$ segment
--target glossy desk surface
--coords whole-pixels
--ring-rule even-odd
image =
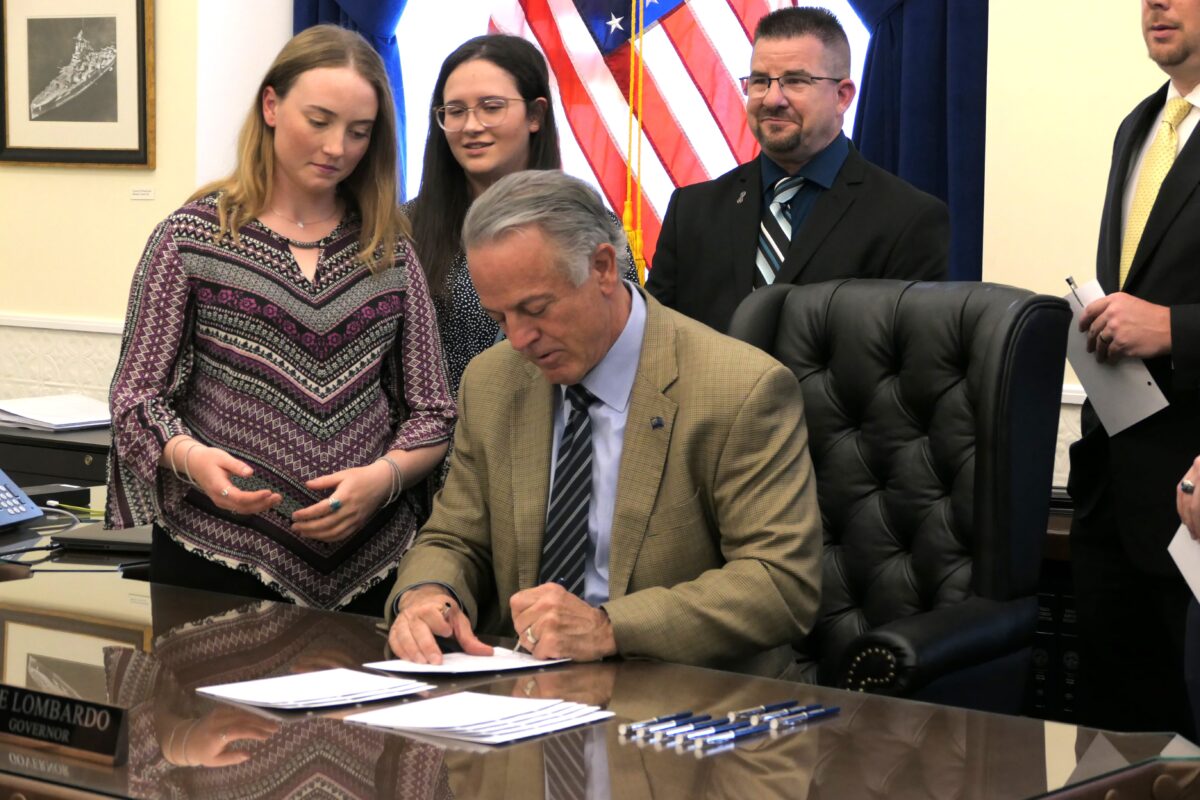
[[[0,742],[0,798],[19,788],[28,796],[78,796],[73,789],[111,796],[162,797],[540,798],[546,796],[544,739],[493,749],[464,750],[339,721],[348,712],[272,715],[203,699],[194,692],[196,686],[340,666],[355,667],[384,656],[385,640],[376,620],[120,579],[112,573],[52,573],[0,582],[0,639],[4,682],[121,705],[129,709],[129,756],[121,767],[98,766],[32,747]],[[679,666],[642,662],[567,665],[533,673],[439,682],[438,693],[463,689],[508,695],[554,697],[606,705],[617,718],[590,728],[588,798],[1024,798],[1070,787],[1071,796],[1106,796],[1096,779],[1121,769],[1135,788],[1116,797],[1148,797],[1161,772],[1173,771],[1186,792],[1199,789],[1200,762],[1169,757],[1200,753],[1194,746],[1169,734],[1119,735],[1025,718],[1009,717]],[[688,708],[718,713],[785,698],[842,706],[841,715],[777,738],[762,738],[704,757],[622,741],[616,724]],[[196,719],[188,746],[190,756],[206,766],[183,766],[165,761],[161,745],[172,729]],[[241,738],[253,730],[266,737],[264,742]]]

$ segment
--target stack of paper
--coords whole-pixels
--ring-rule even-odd
[[[306,709],[365,703],[413,694],[436,688],[426,683],[370,674],[348,669],[335,669],[198,688],[198,692],[218,698],[254,706],[281,709]]]
[[[58,431],[102,427],[110,423],[110,413],[106,403],[76,394],[0,400],[0,425],[4,425],[49,431]]]
[[[392,672],[426,674],[458,674],[499,672],[543,667],[568,661],[570,659],[538,659],[528,654],[514,651],[501,647],[493,647],[493,656],[476,656],[463,653],[448,653],[443,655],[442,663],[437,665],[399,659],[363,664],[367,668]]]
[[[554,699],[519,698],[467,692],[460,693],[356,714],[346,717],[347,721],[467,742],[492,745],[506,743],[595,722],[613,716],[612,712],[594,706]]]

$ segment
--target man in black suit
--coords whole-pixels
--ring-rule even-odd
[[[949,241],[948,213],[945,204],[864,160],[842,132],[844,115],[857,90],[849,78],[850,52],[845,32],[831,12],[815,8],[784,8],[764,16],[756,29],[750,76],[743,79],[749,128],[761,145],[762,155],[716,179],[676,190],[668,204],[646,288],[662,303],[724,332],[738,303],[755,288],[775,282],[808,284],[848,277],[940,280],[946,278]]]
[[[1117,131],[1100,233],[1096,276],[1108,296],[1087,306],[1079,324],[1100,361],[1142,358],[1170,403],[1168,408],[1110,437],[1089,404],[1083,407],[1083,437],[1071,447],[1070,491],[1075,507],[1071,544],[1081,645],[1080,702],[1084,723],[1118,729],[1191,730],[1183,677],[1185,614],[1190,593],[1165,548],[1180,523],[1174,502],[1176,485],[1200,448],[1200,137],[1191,136],[1200,114],[1194,106],[1200,99],[1200,0],[1142,0],[1143,32],[1149,55],[1171,80],[1134,109]]]

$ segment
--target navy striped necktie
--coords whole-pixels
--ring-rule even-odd
[[[557,582],[576,596],[583,596],[586,562],[589,553],[588,520],[592,485],[591,474],[592,458],[591,425],[588,408],[597,398],[579,384],[566,387],[566,397],[572,407],[560,440],[546,524],[538,583]]]
[[[774,184],[771,202],[764,208],[760,224],[759,240],[756,264],[758,271],[756,278],[756,285],[771,285],[781,269],[791,242],[792,230],[790,215],[792,201],[804,182],[804,178],[799,176],[789,176],[781,179]]]
[[[587,797],[587,761],[586,752],[587,736],[589,732],[587,728],[579,728],[566,731],[544,741],[543,749],[546,785],[545,800],[576,800]]]

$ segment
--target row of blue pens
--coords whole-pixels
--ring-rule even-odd
[[[802,705],[796,700],[788,700],[730,712],[722,718],[707,714],[696,715],[691,711],[684,711],[637,722],[622,724],[618,729],[621,735],[637,741],[667,744],[673,742],[678,747],[710,748],[773,731],[782,731],[839,713],[840,707],[826,707],[819,704]]]

